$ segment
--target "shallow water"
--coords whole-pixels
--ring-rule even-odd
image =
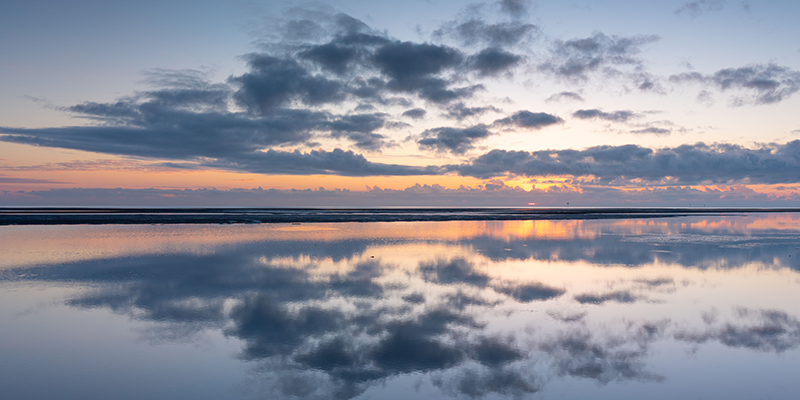
[[[800,213],[609,220],[216,225],[3,226],[0,230],[0,386],[9,399],[141,399],[335,398],[344,399],[466,398],[597,399],[754,398],[795,399],[800,397],[800,246]]]

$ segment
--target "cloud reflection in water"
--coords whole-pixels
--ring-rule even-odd
[[[664,385],[670,376],[649,366],[656,344],[668,342],[694,346],[714,341],[728,347],[766,353],[784,353],[800,347],[800,323],[792,312],[749,304],[751,297],[740,297],[730,320],[708,315],[701,325],[688,323],[686,313],[666,313],[659,305],[679,300],[686,288],[679,275],[711,269],[724,276],[756,263],[796,277],[797,266],[782,257],[797,243],[797,232],[772,229],[763,234],[727,237],[718,231],[704,234],[726,237],[697,239],[698,230],[680,239],[661,240],[661,233],[614,233],[615,223],[595,224],[593,234],[580,233],[568,239],[482,235],[453,239],[345,239],[263,240],[229,244],[201,254],[181,253],[115,257],[49,266],[25,267],[0,271],[2,280],[78,284],[89,288],[68,299],[66,304],[80,309],[102,309],[152,324],[151,335],[162,341],[185,341],[204,332],[215,331],[243,343],[237,357],[251,365],[271,397],[350,399],[402,376],[414,376],[445,394],[476,398],[491,395],[522,397],[542,391],[552,380],[568,377],[604,385],[630,381]],[[601,278],[576,279],[574,263],[584,263]],[[658,263],[669,264],[671,269],[655,269]],[[406,246],[414,245],[417,253],[409,253]],[[697,320],[700,305],[691,311]],[[751,246],[730,246],[732,242]]]

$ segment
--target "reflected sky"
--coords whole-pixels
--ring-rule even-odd
[[[800,364],[800,215],[778,214],[633,220],[303,224],[299,225],[1,227],[0,356],[0,387],[14,398],[359,398],[582,398],[797,398],[800,385],[793,376]]]

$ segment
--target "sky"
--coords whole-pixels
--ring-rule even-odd
[[[577,2],[503,0],[495,2],[437,1],[373,2],[350,0],[312,2],[250,1],[9,1],[0,6],[0,205],[213,206],[313,207],[454,206],[610,206],[628,207],[743,206],[800,206],[800,28],[793,17],[800,14],[800,3],[781,1],[599,1]]]

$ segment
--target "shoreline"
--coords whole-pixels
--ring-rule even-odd
[[[0,225],[95,225],[118,224],[132,225],[143,224],[233,224],[379,222],[450,221],[483,221],[606,219],[616,219],[667,218],[689,216],[741,215],[755,213],[800,213],[800,208],[558,208],[366,208],[352,209],[330,208],[115,208],[93,207],[0,207]]]

